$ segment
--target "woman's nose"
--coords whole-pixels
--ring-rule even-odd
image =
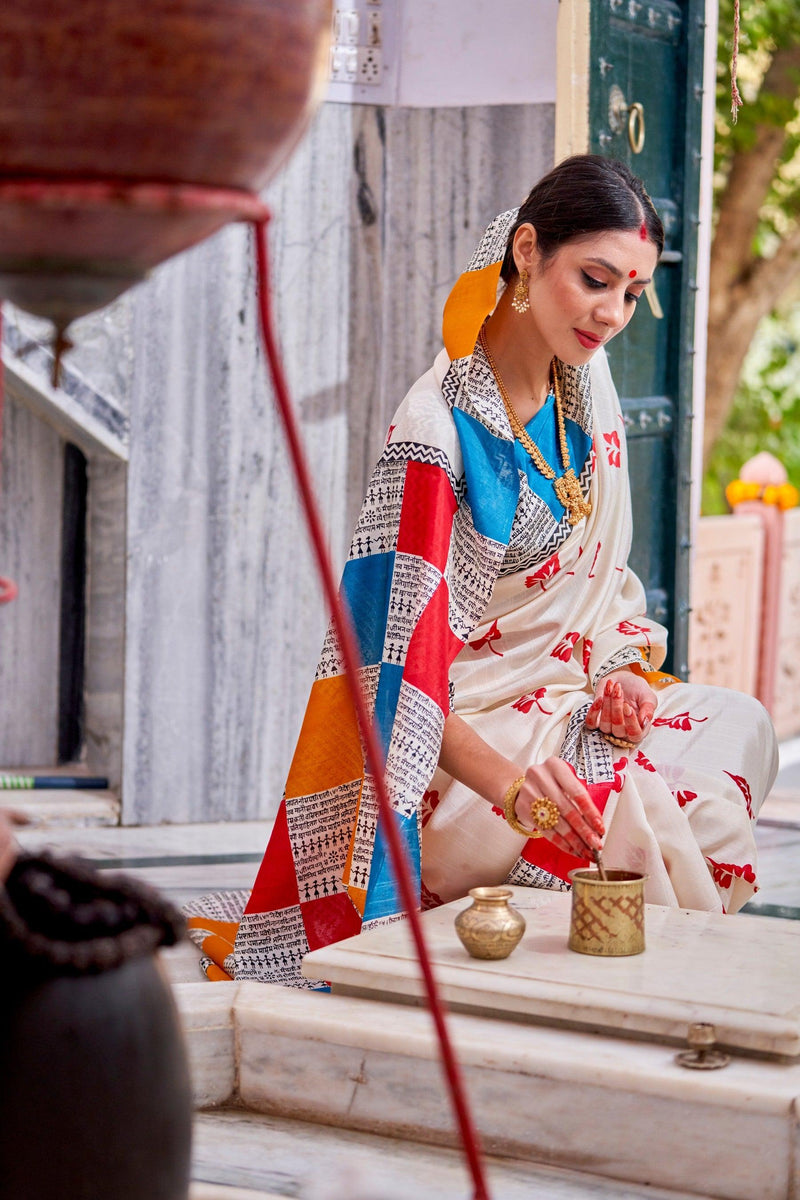
[[[599,298],[595,313],[596,319],[612,330],[618,330],[624,326],[626,318],[624,295],[609,290]]]

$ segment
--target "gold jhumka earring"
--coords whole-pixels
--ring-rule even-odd
[[[520,273],[517,283],[514,290],[514,294],[511,305],[515,312],[522,315],[529,311],[530,307],[528,295],[528,284],[529,278],[527,270],[523,269]]]

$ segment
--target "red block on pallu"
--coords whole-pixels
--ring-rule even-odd
[[[358,934],[361,929],[361,916],[354,907],[348,895],[341,893],[301,904],[302,915],[310,950],[319,948]]]
[[[448,675],[450,666],[464,644],[451,630],[448,617],[449,595],[445,581],[441,580],[437,589],[421,615],[410,641],[403,676],[405,682],[417,688],[436,702],[445,714],[450,710]]]
[[[244,913],[269,912],[297,905],[299,901],[296,871],[290,842],[285,801],[281,802],[265,855]]]
[[[576,869],[583,869],[594,866],[593,860],[578,857],[560,849],[546,838],[531,838],[524,846],[522,856],[524,860],[547,871],[569,883],[569,871]],[[598,810],[602,814],[606,806],[613,784],[605,782],[585,785]]]
[[[407,466],[397,544],[397,552],[419,556],[443,572],[447,562],[452,532],[452,520],[457,508],[456,499],[446,473],[439,467],[427,463],[411,462]]]

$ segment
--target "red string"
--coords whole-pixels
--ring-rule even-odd
[[[459,1068],[451,1044],[418,913],[418,900],[382,772],[378,738],[367,711],[358,681],[359,658],[353,633],[339,598],[307,466],[276,345],[271,318],[266,227],[269,214],[257,196],[235,190],[156,184],[127,184],[114,181],[55,181],[25,178],[0,182],[1,198],[39,207],[103,209],[118,204],[153,211],[217,209],[228,219],[250,220],[254,225],[258,279],[258,305],[261,330],[279,412],[285,432],[322,584],[341,646],[351,693],[365,745],[367,766],[373,776],[393,870],[405,911],[408,915],[463,1146],[474,1184],[474,1200],[490,1200],[476,1131],[469,1110]],[[0,577],[0,603],[14,598],[17,589],[11,581]],[[0,362],[0,426],[2,415],[2,366]]]
[[[443,1009],[423,935],[411,872],[388,795],[381,765],[378,738],[366,707],[359,683],[358,671],[361,664],[351,625],[340,599],[330,560],[308,469],[275,340],[271,317],[266,220],[254,221],[258,283],[258,301],[260,324],[278,408],[284,429],[321,580],[341,649],[352,699],[365,744],[367,767],[373,776],[393,871],[410,925],[440,1046],[440,1051],[465,1153],[474,1184],[474,1200],[490,1200],[477,1135],[468,1106],[459,1067],[450,1042]]]

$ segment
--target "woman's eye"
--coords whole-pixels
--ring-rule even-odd
[[[628,303],[638,304],[642,294],[636,294],[626,293],[625,298]]]
[[[582,270],[581,272],[584,281],[587,286],[597,289],[606,287],[605,283],[591,276],[586,272]]]

